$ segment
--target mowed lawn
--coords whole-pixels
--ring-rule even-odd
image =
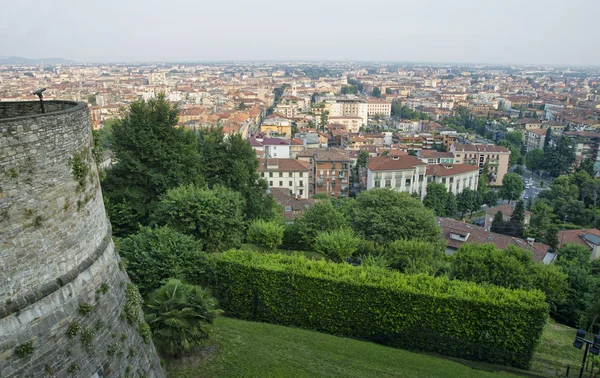
[[[224,317],[219,317],[216,322],[212,345],[200,351],[193,356],[167,362],[168,377],[184,378],[209,377],[400,377],[512,377],[517,376],[504,371],[502,367],[474,364],[477,368],[470,367],[451,360],[378,345],[373,343],[338,337],[326,334],[294,328],[246,321]]]

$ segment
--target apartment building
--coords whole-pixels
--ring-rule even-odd
[[[297,154],[297,159],[308,163],[310,170],[309,175],[310,181],[309,194],[319,194],[323,193],[328,196],[341,197],[345,197],[349,196],[351,159],[345,151],[333,148],[331,149],[307,150]]]
[[[387,101],[379,99],[367,99],[367,112],[368,116],[382,115],[387,117],[391,117],[391,103]]]
[[[362,99],[336,99],[331,101],[327,101],[325,106],[329,108],[329,117],[353,116],[360,117],[361,121],[361,126],[367,125],[368,119],[368,104],[366,100]]]
[[[264,158],[290,158],[290,150],[291,144],[290,140],[286,140],[278,138],[255,138],[253,137],[248,140],[255,151],[262,151]]]
[[[421,160],[429,165],[438,164],[454,164],[454,155],[449,152],[441,152],[434,150],[420,150],[417,155]]]
[[[425,196],[427,183],[426,174],[427,164],[413,156],[392,157],[384,156],[379,157],[373,157],[368,160],[367,169],[367,179],[366,186],[367,190],[375,188],[386,188],[394,190],[398,192],[417,193],[422,200]]]
[[[345,125],[347,132],[355,133],[359,132],[361,126],[363,121],[361,117],[355,116],[329,116],[328,120],[330,124],[334,124]]]
[[[266,180],[271,188],[281,188],[288,189],[293,196],[304,198],[308,198],[309,192],[309,173],[310,169],[308,163],[304,161],[288,158],[283,158],[279,159],[259,159],[259,164],[258,171],[261,177]]]
[[[292,123],[289,119],[281,118],[269,118],[265,119],[260,127],[260,131],[264,134],[270,137],[275,137],[290,138],[292,131]]]
[[[467,164],[450,164],[446,163],[442,164],[428,165],[426,169],[427,178],[427,182],[435,182],[444,184],[449,192],[452,192],[455,196],[461,193],[466,188],[473,190],[477,190],[479,174],[479,167]]]
[[[535,128],[533,129],[529,129],[525,131],[525,138],[524,142],[525,142],[526,151],[528,152],[534,149],[543,149],[545,143],[546,137],[546,133],[547,131],[540,128]]]
[[[487,182],[492,186],[501,186],[504,175],[508,172],[510,152],[507,148],[493,145],[481,145],[459,144],[454,144],[450,146],[450,151],[454,156],[456,164],[469,164],[479,166],[479,174],[481,174],[485,163],[488,162],[490,180]]]

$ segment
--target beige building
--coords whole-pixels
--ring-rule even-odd
[[[262,178],[266,180],[271,188],[284,188],[289,190],[292,195],[302,198],[308,198],[309,190],[309,163],[300,160],[289,158],[285,159],[260,159],[258,170]]]
[[[479,174],[479,168],[475,166],[467,164],[439,164],[435,165],[428,165],[426,170],[427,174],[427,182],[435,182],[444,184],[449,192],[452,192],[455,196],[461,193],[466,188],[473,190],[477,190]]]
[[[366,100],[360,99],[338,99],[326,102],[326,108],[329,108],[329,117],[351,116],[355,116],[361,118],[361,126],[366,125],[368,121],[368,105]]]
[[[347,131],[352,133],[356,133],[360,131],[360,128],[362,124],[362,119],[357,116],[329,116],[329,124],[340,124],[345,126]]]
[[[380,157],[373,157],[368,160],[367,169],[367,179],[366,186],[367,190],[375,188],[386,188],[394,190],[398,192],[417,193],[422,200],[425,196],[427,180],[426,175],[427,164],[415,157],[411,156],[393,157],[382,156]]]
[[[488,162],[489,172],[490,178],[488,182],[490,186],[501,186],[504,175],[508,172],[510,152],[507,148],[493,145],[480,145],[458,144],[454,144],[450,146],[450,151],[454,156],[456,164],[467,164],[479,166],[479,174],[481,174],[485,163]]]
[[[378,99],[367,99],[367,112],[368,116],[381,115],[388,117],[391,116],[391,103],[387,101]]]
[[[534,149],[543,149],[545,143],[547,131],[540,128],[534,129],[529,129],[525,131],[525,141],[526,151],[528,152]]]

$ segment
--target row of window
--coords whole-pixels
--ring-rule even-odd
[[[268,178],[269,177],[274,177],[273,174],[273,172],[268,172],[269,174]],[[279,176],[277,177],[284,177],[283,174],[283,172],[279,172]],[[293,177],[293,172],[289,172],[288,178],[289,177]],[[303,173],[305,172],[299,172],[299,177],[303,177]],[[265,177],[265,173],[263,172],[261,172],[261,177]]]
[[[273,181],[269,181],[269,186],[271,187],[275,186],[272,184],[274,183]],[[279,181],[279,186],[281,187],[285,186],[283,184],[283,181]],[[303,181],[300,181],[299,184],[299,186],[303,187],[304,185]],[[291,187],[293,186],[293,182],[291,181],[290,180],[288,186]]]

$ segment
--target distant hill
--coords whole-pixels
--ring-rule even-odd
[[[34,59],[14,56],[8,57],[0,57],[0,65],[39,65],[43,62],[44,65],[71,64],[76,63],[73,61],[60,58],[50,58]]]

